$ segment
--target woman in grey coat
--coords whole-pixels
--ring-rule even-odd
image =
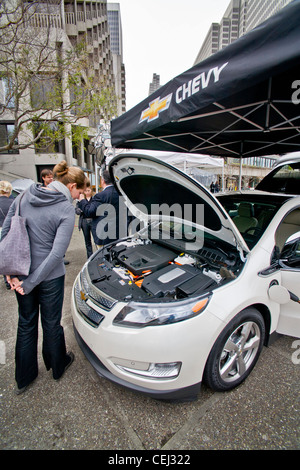
[[[28,386],[38,376],[37,349],[39,311],[43,330],[43,346],[42,353],[47,370],[52,369],[53,378],[58,380],[73,361],[74,357],[72,352],[67,353],[63,329],[60,323],[63,303],[65,267],[63,258],[70,242],[75,222],[75,210],[72,202],[84,191],[86,178],[82,170],[76,167],[68,167],[64,161],[55,166],[53,171],[55,180],[45,188],[34,183],[25,193],[20,204],[20,214],[26,218],[27,229],[30,241],[31,257],[31,267],[28,277],[19,277],[7,276],[7,280],[16,292],[19,309],[19,318],[16,347],[16,370],[17,394],[24,392]],[[15,201],[11,206],[2,228],[2,239],[6,236],[10,228],[11,218],[14,214],[16,206]]]

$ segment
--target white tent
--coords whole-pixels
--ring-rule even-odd
[[[205,181],[207,186],[209,186],[208,181],[210,182],[215,179],[215,175],[210,171],[209,173],[204,170],[219,169],[218,173],[222,173],[222,190],[224,186],[224,162],[223,158],[214,157],[207,155],[172,152],[149,150],[139,150],[135,149],[131,150],[120,149],[116,149],[115,153],[119,155],[121,152],[125,155],[129,153],[146,155],[154,157],[174,166],[188,174],[192,175],[193,177],[201,182]],[[202,168],[202,172],[198,170]]]

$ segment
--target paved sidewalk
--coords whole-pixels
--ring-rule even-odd
[[[17,305],[14,294],[6,290],[4,283],[0,278],[1,313],[0,340],[0,400],[1,424],[0,449],[33,449],[42,450],[77,449],[121,451],[126,450],[186,451],[192,450],[253,449],[300,449],[300,419],[299,415],[300,377],[300,342],[295,343],[295,338],[282,337],[271,347],[264,350],[257,365],[246,382],[236,389],[227,393],[215,393],[203,386],[197,400],[190,403],[175,404],[156,401],[126,390],[98,377],[83,355],[74,338],[69,300],[74,279],[86,260],[83,236],[76,227],[66,257],[71,262],[66,268],[66,286],[63,319],[67,345],[75,354],[75,361],[60,381],[54,381],[44,366],[39,352],[39,377],[24,395],[14,395],[14,348],[17,323]]]

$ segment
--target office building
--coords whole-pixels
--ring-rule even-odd
[[[248,32],[273,15],[277,13],[288,4],[293,0],[241,0],[241,9],[245,17],[245,24],[241,25],[240,36]]]
[[[231,0],[220,22],[212,24],[195,60],[194,65],[198,64],[213,54],[224,48],[269,18],[293,0]],[[275,160],[270,158],[258,157],[252,157],[243,159],[243,168],[242,187],[254,187],[270,170]],[[239,159],[226,158],[225,161],[225,188],[232,189],[238,187],[239,169]]]
[[[152,81],[149,85],[149,95],[156,91],[156,90],[160,88],[160,75],[153,73],[153,76]]]
[[[107,2],[102,0],[85,1],[73,0],[43,0],[39,2],[26,2],[22,3],[27,9],[21,25],[25,33],[32,32],[29,44],[30,49],[36,47],[37,39],[43,35],[48,39],[48,45],[55,51],[57,63],[53,58],[53,69],[47,71],[48,77],[41,68],[39,72],[35,72],[36,84],[31,81],[30,90],[23,99],[27,100],[25,105],[34,109],[33,97],[40,101],[43,94],[48,95],[53,88],[53,83],[50,72],[57,73],[60,64],[59,58],[64,57],[77,48],[84,47],[85,55],[85,70],[79,71],[81,85],[78,87],[83,89],[89,78],[95,78],[95,82],[99,88],[94,88],[93,93],[100,93],[104,90],[110,90],[109,107],[106,103],[104,108],[99,114],[95,112],[78,120],[74,120],[74,126],[80,126],[86,130],[85,137],[79,142],[73,141],[73,124],[69,126],[69,133],[47,147],[38,145],[38,141],[26,149],[27,138],[32,140],[29,127],[24,132],[25,126],[16,138],[20,148],[14,148],[1,153],[0,166],[0,179],[12,180],[21,177],[31,178],[35,181],[40,181],[40,172],[45,168],[52,168],[58,162],[64,159],[71,165],[77,165],[83,168],[90,175],[94,170],[94,158],[87,150],[89,141],[97,134],[100,120],[105,113],[107,119],[111,118],[110,109],[115,109],[115,81],[107,15]],[[0,146],[4,144],[15,129],[14,110],[14,96],[10,100],[10,105],[0,117]],[[63,90],[61,98],[61,110],[71,101],[74,90],[68,82],[68,74],[65,70],[60,80],[63,85],[68,84]],[[0,98],[2,99],[7,88],[7,77],[3,77],[3,72],[0,81]],[[79,107],[68,112],[77,116],[80,111]],[[55,119],[48,112],[44,119],[50,121]],[[5,0],[4,5],[13,3]],[[24,148],[20,147],[24,143]]]
[[[195,60],[194,65],[202,61],[211,55],[219,51],[269,18],[293,0],[231,0],[220,22],[212,24],[202,45]]]
[[[120,4],[116,3],[107,3],[107,15],[110,33],[110,47],[112,55],[113,63],[113,68],[115,80],[117,103],[117,114],[119,115],[123,114],[126,110],[126,96],[125,73],[125,67],[123,61],[122,27],[121,18]]]

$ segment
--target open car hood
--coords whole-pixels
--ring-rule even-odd
[[[109,171],[120,194],[124,195],[125,202],[131,213],[140,220],[151,222],[158,220],[172,221],[187,224],[209,233],[237,248],[242,255],[250,251],[245,241],[235,225],[223,207],[213,195],[195,180],[171,165],[152,157],[141,154],[120,154],[112,159],[109,164]]]

